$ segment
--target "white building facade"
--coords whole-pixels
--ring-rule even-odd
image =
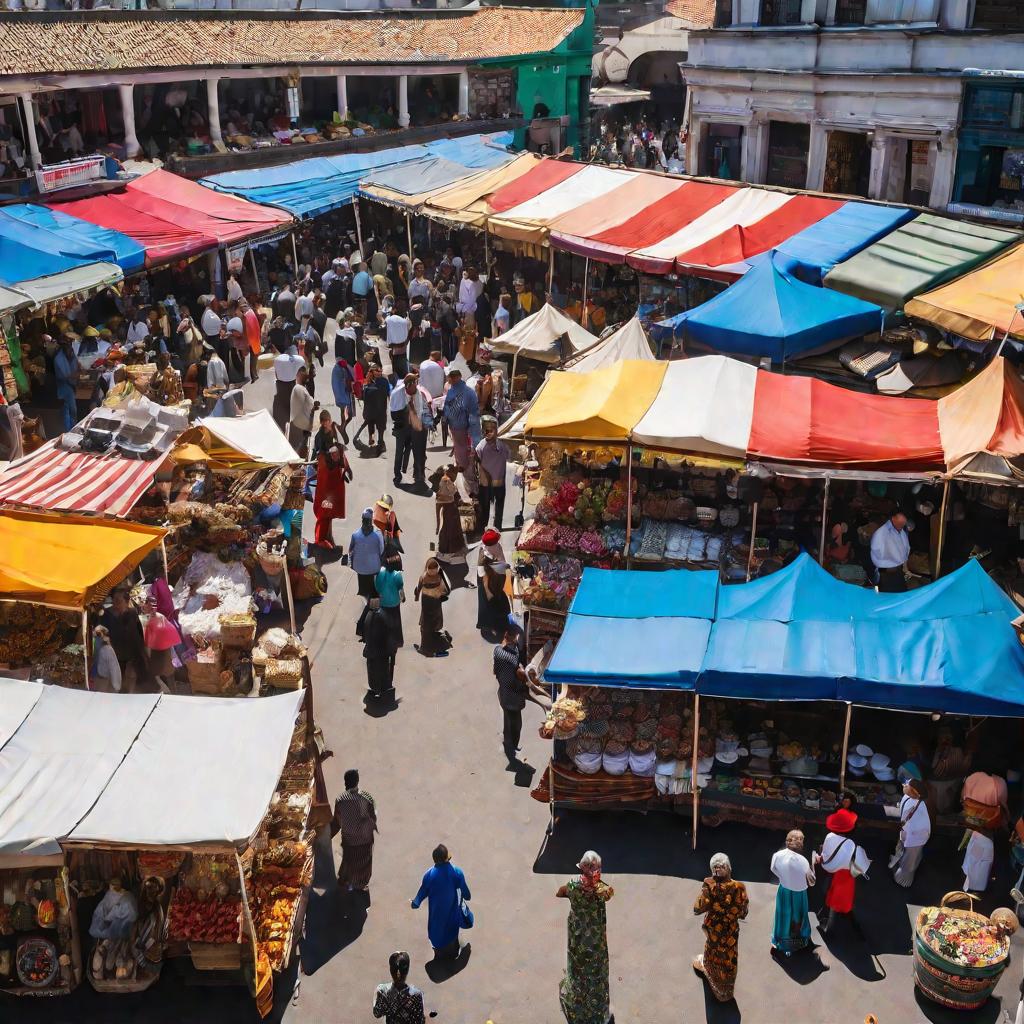
[[[972,183],[970,166],[980,163],[975,153],[958,169],[958,150],[965,100],[980,81],[996,85],[1001,94],[994,103],[983,104],[990,120],[1000,121],[1003,106],[1020,120],[1024,110],[1024,76],[1020,102],[1014,99],[1013,79],[1024,72],[1024,4],[994,3],[990,0],[732,0],[732,25],[690,34],[688,57],[682,68],[689,92],[688,167],[692,173],[942,208],[973,196],[976,205],[1012,205],[1012,192],[1000,197]],[[972,173],[1003,178],[993,169],[1001,158],[995,155]],[[1003,147],[1013,150],[1013,133]]]

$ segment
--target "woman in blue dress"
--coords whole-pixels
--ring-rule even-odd
[[[429,901],[428,920],[428,938],[437,956],[457,956],[459,952],[459,929],[472,927],[473,919],[471,911],[463,905],[471,896],[463,871],[452,864],[449,852],[444,845],[439,845],[433,852],[434,866],[425,873],[419,890],[411,903],[412,909],[418,909],[425,898]]]

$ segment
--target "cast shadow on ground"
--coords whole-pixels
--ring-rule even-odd
[[[840,916],[826,936],[821,932],[820,921],[816,930],[828,952],[855,977],[866,982],[875,982],[883,980],[887,975],[877,957],[878,950],[872,945],[871,939],[861,925],[859,920],[851,920],[845,916]]]
[[[454,957],[435,957],[424,965],[425,972],[432,982],[436,984],[441,984],[463,971],[468,965],[472,952],[470,942],[462,946],[458,955]]]
[[[304,934],[300,948],[302,975],[312,975],[360,937],[365,924],[370,903],[370,894],[363,892],[346,893],[339,890],[329,832],[325,828],[317,835],[314,865],[314,877],[307,907]]]
[[[509,770],[514,772],[514,785],[523,788],[529,788],[532,784],[537,768],[516,757],[509,765]]]
[[[968,1020],[973,1024],[994,1024],[998,1021],[1002,1021],[1003,999],[994,996],[990,998],[980,1008],[968,1012],[943,1007],[923,996],[920,990],[915,986],[914,994],[916,1003],[924,1019],[934,1024],[955,1024]],[[1008,1011],[1011,1014],[1015,1013],[1017,1005],[1015,1001]]]
[[[701,977],[703,986],[705,1006],[705,1017],[708,1024],[740,1024],[741,1018],[741,1013],[735,998],[723,1003],[716,999],[705,979]]]
[[[383,718],[398,709],[402,702],[401,698],[394,696],[382,698],[375,698],[369,690],[363,697],[364,713],[368,716],[374,718]]]
[[[780,953],[774,953],[772,958],[776,965],[781,968],[790,979],[801,985],[809,985],[830,969],[828,965],[822,962],[818,951],[820,947],[812,941],[810,946],[788,957]]]

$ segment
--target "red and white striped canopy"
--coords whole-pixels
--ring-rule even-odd
[[[132,460],[116,455],[102,455],[61,451],[52,441],[29,455],[9,464],[0,475],[0,502],[41,509],[103,514],[119,517],[125,516],[153,482],[155,475],[163,461],[163,457],[148,461]]]

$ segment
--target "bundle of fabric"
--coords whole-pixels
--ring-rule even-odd
[[[252,610],[252,586],[248,571],[241,562],[222,562],[215,554],[208,552],[197,552],[172,592],[174,603],[182,629],[188,636],[203,635],[210,641],[220,636],[220,615],[245,614]]]

